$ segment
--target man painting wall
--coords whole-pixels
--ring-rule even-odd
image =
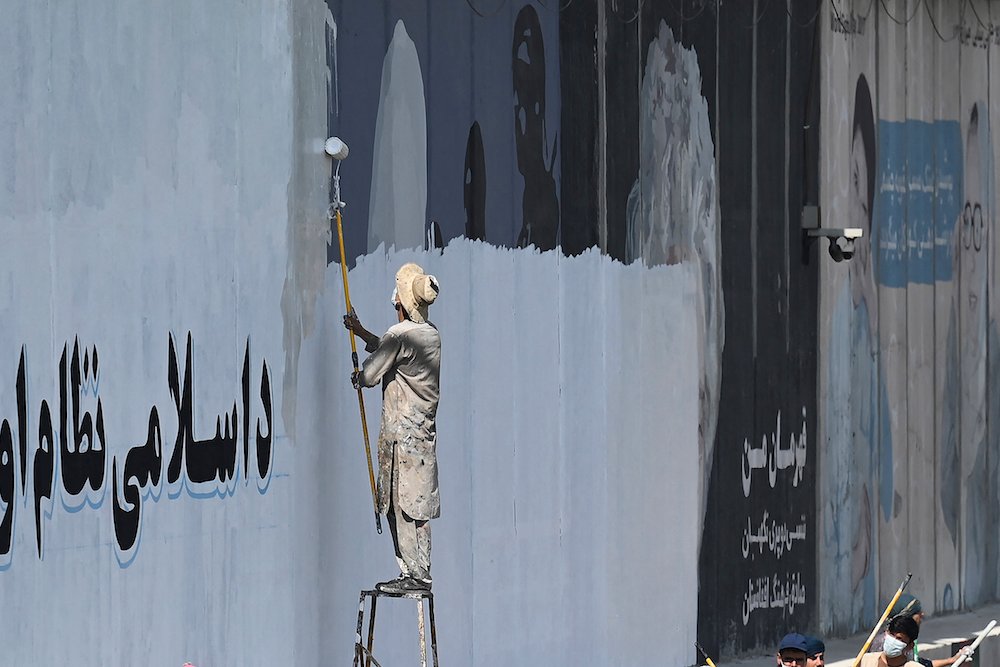
[[[436,446],[436,417],[438,408],[441,344],[437,329],[428,319],[428,307],[437,297],[439,287],[436,277],[425,274],[417,264],[407,263],[396,274],[396,286],[391,298],[399,320],[381,338],[366,330],[353,311],[344,317],[345,326],[363,339],[370,355],[351,379],[354,387],[372,387],[381,381],[383,388],[382,422],[378,442],[378,511],[387,515],[401,576],[375,586],[381,592],[402,593],[430,590],[432,581],[430,570],[431,536],[429,520],[440,516]]]

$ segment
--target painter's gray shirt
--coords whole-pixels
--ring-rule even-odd
[[[406,320],[389,328],[362,367],[361,384],[371,388],[381,380],[383,384],[382,420],[378,446],[379,475],[378,492],[379,512],[387,511],[390,498],[390,484],[395,484],[400,509],[414,519],[425,520],[438,517],[440,513],[436,451],[436,415],[438,406],[441,345],[437,329],[429,322],[419,324]],[[395,456],[397,474],[392,477],[392,463]]]

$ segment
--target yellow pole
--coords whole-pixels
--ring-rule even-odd
[[[377,532],[381,535],[382,529],[378,507],[367,423],[362,392],[360,386],[357,391],[364,441],[365,450]],[[342,216],[338,207],[335,216],[337,226],[345,302],[347,313],[353,313],[350,297],[342,225]],[[359,372],[359,364],[354,333],[352,329],[349,333],[352,352],[352,360],[355,373]]]
[[[707,653],[701,646],[701,645],[696,642],[695,645],[698,651],[699,651],[709,667],[716,667],[716,664],[712,660]]]
[[[854,660],[852,667],[858,667],[863,657],[867,651],[882,625],[883,625],[891,610],[903,592],[912,577],[912,573],[908,573],[905,579],[903,580],[895,594],[888,604],[882,615],[876,624],[862,648]]]

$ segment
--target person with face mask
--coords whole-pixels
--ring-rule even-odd
[[[862,658],[859,667],[921,667],[920,663],[908,658],[919,634],[919,625],[910,615],[901,614],[891,618],[882,641],[882,651],[875,653],[867,653]]]
[[[891,611],[893,617],[901,615],[910,617],[919,627],[925,617],[920,600],[909,594],[904,593],[899,598]],[[918,663],[923,667],[947,667],[952,664],[962,655],[968,653],[971,658],[972,652],[967,646],[948,658],[938,659],[933,660],[919,656],[918,647],[914,642],[912,653],[907,654],[910,659]],[[884,649],[883,642],[889,633],[882,633],[875,638],[869,649],[869,653],[878,653]]]
[[[907,593],[903,593],[893,606],[890,612],[890,620],[897,616],[907,616],[912,618],[919,627],[924,617],[920,600]],[[883,642],[889,633],[883,632],[878,635],[872,642],[868,650],[869,653],[877,653],[883,651]],[[926,667],[931,667],[930,661],[919,660],[916,644],[914,644],[912,653],[908,654],[914,661],[919,662]]]

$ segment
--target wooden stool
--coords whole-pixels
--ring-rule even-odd
[[[424,616],[423,604],[427,601],[430,624],[433,667],[439,667],[437,650],[433,592],[428,591],[405,593],[390,593],[373,590],[362,590],[360,594],[353,667],[382,667],[372,654],[375,627],[377,604],[379,598],[407,598],[416,600],[418,604],[418,628],[420,647],[420,667],[427,667],[427,661]],[[370,613],[367,629],[367,640],[366,645],[362,645],[362,630],[364,625],[365,605],[366,598],[370,598]]]

